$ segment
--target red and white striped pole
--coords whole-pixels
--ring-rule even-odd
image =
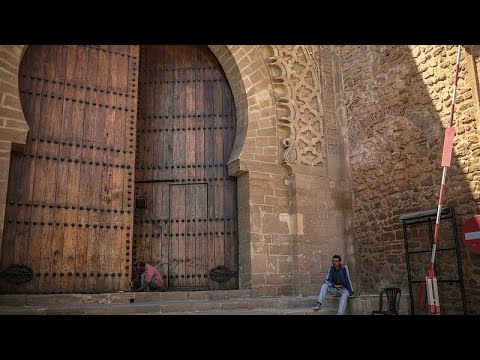
[[[438,242],[439,226],[442,209],[443,198],[446,179],[447,169],[451,164],[451,159],[455,130],[453,123],[457,85],[459,69],[461,47],[459,44],[457,54],[455,76],[452,98],[449,127],[446,128],[442,156],[442,164],[443,170],[439,197],[437,214],[433,242],[430,266],[427,272],[426,279],[427,296],[428,304],[428,309],[431,314],[440,314],[440,306],[438,292],[437,278],[434,269],[436,250]]]

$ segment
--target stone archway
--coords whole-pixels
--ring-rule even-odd
[[[238,176],[239,244],[239,287],[242,289],[254,287],[256,282],[252,280],[251,224],[250,205],[249,199],[256,185],[252,185],[252,179],[248,174],[251,169],[258,169],[258,164],[255,160],[268,153],[277,158],[277,145],[255,140],[265,135],[261,131],[272,133],[276,137],[276,116],[275,101],[270,77],[263,58],[257,46],[251,45],[213,45],[209,47],[218,59],[226,75],[232,90],[237,114],[237,128],[233,150],[228,163],[230,176]],[[29,129],[21,107],[18,84],[18,71],[22,57],[27,47],[26,45],[0,45],[0,57],[5,60],[5,64],[0,65],[0,97],[2,101],[0,107],[0,117],[4,118],[3,128],[0,128],[0,150],[2,157],[0,161],[0,249],[2,245],[4,215],[8,183],[10,156],[12,149],[18,148],[21,150],[25,144]],[[262,158],[261,162],[279,166],[278,161],[272,161],[270,156],[266,161]]]
[[[259,281],[254,275],[265,271],[266,255],[265,250],[253,251],[252,237],[256,238],[261,231],[257,228],[264,226],[257,223],[253,218],[258,219],[259,206],[252,204],[251,197],[263,192],[263,183],[268,181],[263,174],[259,160],[264,162],[266,154],[270,154],[274,150],[274,161],[268,160],[272,166],[281,167],[278,163],[277,145],[264,142],[265,134],[274,135],[276,142],[276,123],[277,119],[273,89],[269,73],[258,47],[253,45],[237,45],[225,46],[209,46],[221,64],[228,80],[233,94],[236,110],[237,124],[235,142],[228,164],[230,176],[237,176],[239,248],[239,289],[260,288],[265,284],[265,278],[259,275]]]

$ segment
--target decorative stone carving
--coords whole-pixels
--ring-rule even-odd
[[[302,164],[318,167],[324,167],[326,155],[324,135],[323,112],[322,103],[320,97],[320,80],[319,51],[318,46],[304,45],[296,45],[292,46],[284,45],[270,46],[262,46],[260,50],[265,59],[273,83],[277,109],[280,125],[288,130],[288,134],[282,143],[284,149],[283,156],[283,163]]]

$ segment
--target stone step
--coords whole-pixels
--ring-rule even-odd
[[[159,302],[166,301],[215,300],[222,300],[242,298],[252,298],[251,290],[216,290],[214,291],[194,291],[184,292],[180,291],[172,292],[124,292],[112,293],[90,294],[8,294],[0,295],[0,306],[18,306],[23,305],[32,306],[60,304],[102,304],[129,303],[131,298],[135,301],[155,301]]]
[[[0,295],[0,315],[7,314],[38,314],[45,315],[76,314],[135,315],[160,314],[283,314],[313,315],[336,314],[340,298],[328,295],[320,311],[314,313],[313,308],[316,303],[316,296],[294,296],[262,297],[254,296],[252,290],[211,290],[213,291],[165,292],[126,292],[95,294],[10,294]],[[350,297],[347,304],[346,314],[371,314],[371,311],[378,308],[378,295],[362,295]],[[401,302],[401,314],[408,314],[408,298]]]
[[[314,316],[323,315],[336,315],[336,309],[323,309],[317,312],[313,311],[311,306],[307,307],[291,308],[263,308],[246,310],[244,309],[229,310],[209,311],[188,312],[188,311],[165,313],[171,315],[316,315]],[[161,315],[162,313],[149,312],[151,313],[139,313],[136,315]]]
[[[316,296],[303,297],[295,296],[267,297],[253,297],[250,290],[229,290],[225,291],[172,292],[156,293],[137,293],[81,294],[15,295],[0,295],[0,314],[5,315],[9,314],[66,315],[120,315],[199,314],[241,314],[316,315],[336,313],[337,301],[330,302],[318,312],[313,312],[313,307],[316,301]]]

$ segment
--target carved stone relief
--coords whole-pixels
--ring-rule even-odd
[[[284,45],[268,45],[260,48],[270,73],[274,90],[277,110],[280,126],[287,129],[288,133],[287,137],[283,139],[282,145],[284,149],[282,159],[284,163],[309,165],[315,167],[324,167],[326,157],[322,102],[320,98],[320,80],[319,51],[318,46],[304,45],[296,45],[292,46]]]

